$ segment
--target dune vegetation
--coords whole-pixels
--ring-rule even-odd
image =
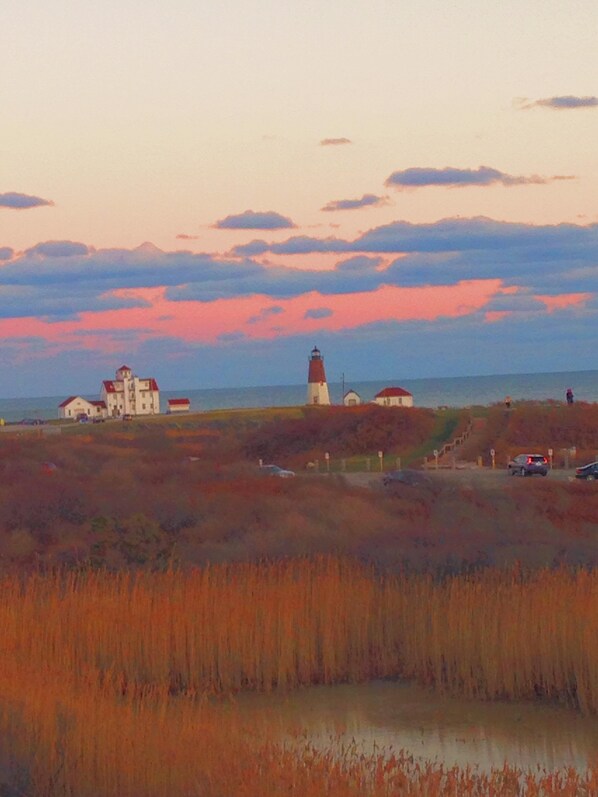
[[[45,438],[32,435],[0,437],[0,571],[53,566],[163,569],[175,565],[183,568],[217,562],[245,561],[337,553],[391,569],[445,574],[521,562],[528,567],[597,564],[596,521],[598,514],[598,494],[591,485],[512,480],[499,491],[440,482],[427,489],[384,491],[351,485],[340,473],[325,479],[303,469],[313,445],[306,432],[295,480],[268,479],[259,474],[255,446],[260,434],[275,448],[288,436],[288,423],[312,425],[312,418],[301,413],[274,418],[271,413],[209,414],[182,419],[72,427],[59,436]],[[397,427],[413,419],[410,441],[420,441],[420,420],[409,411],[397,411]],[[361,414],[349,410],[344,434],[348,435]],[[363,424],[369,429],[373,420],[368,407]],[[452,435],[466,419],[453,418]],[[293,461],[276,457],[277,465],[292,466]],[[363,452],[380,443],[369,438]],[[321,425],[328,413],[319,411],[317,423]],[[395,411],[372,408],[387,416]],[[332,454],[350,453],[339,446]],[[410,449],[397,443],[396,453]],[[341,421],[335,420],[339,441]],[[524,431],[517,434],[525,446]]]

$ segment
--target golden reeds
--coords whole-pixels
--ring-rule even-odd
[[[7,577],[0,580],[0,729],[5,749],[27,779],[22,794],[109,797],[151,797],[177,795],[272,797],[284,794],[339,797],[409,795],[598,795],[598,772],[525,775],[507,768],[489,775],[419,763],[407,757],[348,755],[275,743],[266,722],[249,728],[239,714],[201,699],[202,695],[367,679],[384,676],[414,678],[438,688],[486,698],[556,697],[592,714],[598,707],[598,574],[593,571],[540,571],[523,577],[517,570],[456,577],[439,583],[428,576],[382,576],[356,563],[331,558],[217,566],[190,572],[119,574],[100,572],[38,574],[27,578]]]
[[[598,574],[594,571],[538,571],[523,578],[515,571],[489,571],[472,577],[458,576],[439,583],[428,576],[377,576],[371,569],[346,561],[324,557],[273,563],[222,565],[184,573],[125,573],[91,572],[32,576],[22,583],[10,576],[0,581],[0,646],[4,660],[19,668],[42,670],[71,679],[113,680],[121,688],[167,687],[171,692],[218,693],[369,679],[379,677],[406,677],[469,696],[511,698],[550,697],[574,704],[587,714],[598,710]]]

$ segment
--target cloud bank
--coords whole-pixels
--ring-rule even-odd
[[[255,241],[226,257],[185,251],[165,252],[148,243],[134,249],[96,249],[74,241],[46,241],[0,262],[0,335],[6,340],[46,337],[52,352],[85,348],[99,357],[111,352],[134,352],[146,341],[171,335],[167,357],[181,357],[184,347],[208,339],[231,348],[238,345],[274,347],[276,338],[286,339],[289,352],[306,329],[328,333],[331,345],[349,339],[367,341],[364,374],[381,352],[395,350],[399,339],[423,357],[415,322],[429,340],[444,344],[443,329],[449,330],[454,344],[470,333],[476,334],[475,346],[485,336],[490,350],[494,350],[487,327],[495,334],[503,318],[527,320],[545,342],[551,329],[569,335],[556,321],[565,318],[576,325],[581,316],[592,330],[598,317],[598,225],[532,225],[481,218],[447,219],[421,225],[402,221],[372,228],[353,240],[296,236],[280,242]],[[297,268],[286,260],[296,254],[336,253],[339,259],[333,268]],[[247,252],[248,247],[253,252],[276,254],[281,263],[266,265]],[[39,357],[38,349],[25,343],[15,348],[20,356]],[[447,327],[445,320],[460,318]],[[522,321],[522,334],[530,330]]]
[[[320,146],[336,146],[343,145],[352,144],[351,140],[345,137],[339,137],[337,138],[325,138],[320,141]]]
[[[265,230],[290,229],[296,226],[291,219],[273,211],[261,212],[255,212],[251,210],[246,210],[245,212],[235,215],[230,215],[216,222],[213,226],[217,229],[236,229],[240,230],[249,229],[261,229]]]

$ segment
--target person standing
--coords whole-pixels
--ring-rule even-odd
[[[568,388],[566,392],[566,400],[568,405],[572,405],[574,402],[574,396],[573,392],[571,388]]]
[[[508,394],[505,398],[504,402],[505,404],[505,408],[510,411],[512,400],[511,398]]]

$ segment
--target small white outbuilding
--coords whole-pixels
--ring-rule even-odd
[[[361,404],[362,402],[361,396],[355,391],[351,389],[344,394],[343,401],[344,406],[356,406]]]
[[[413,407],[413,397],[411,393],[400,387],[388,387],[377,393],[374,399],[374,402],[382,406],[390,406]]]

